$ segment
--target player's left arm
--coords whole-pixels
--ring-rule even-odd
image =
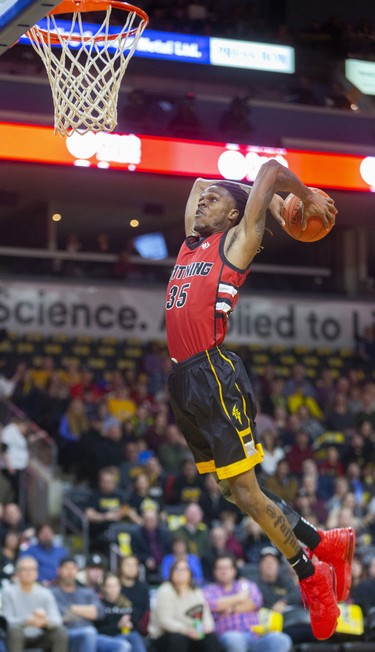
[[[241,269],[245,269],[250,263],[258,251],[262,241],[265,227],[266,212],[268,207],[279,216],[278,222],[282,219],[282,211],[280,200],[273,195],[278,192],[286,192],[293,193],[301,199],[304,206],[303,224],[305,228],[310,215],[319,215],[322,219],[325,227],[328,228],[335,219],[336,210],[332,199],[315,192],[303,184],[299,178],[290,170],[274,160],[270,160],[261,167],[257,175],[246,205],[243,217],[240,222],[229,230],[225,244],[224,252],[229,262]]]

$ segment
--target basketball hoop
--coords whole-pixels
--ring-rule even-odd
[[[113,131],[117,123],[117,107],[120,85],[130,59],[134,53],[139,39],[148,23],[148,16],[143,10],[120,0],[64,0],[46,16],[47,25],[43,29],[37,24],[28,30],[27,34],[35,51],[39,54],[46,68],[52,92],[54,107],[54,122],[55,132],[69,136],[76,132],[83,134],[87,132]],[[95,25],[95,33],[89,32],[82,22],[82,14],[89,12],[106,12],[101,25]],[[124,26],[111,28],[110,21],[113,8],[126,12],[126,21]],[[61,14],[72,14],[68,29],[58,26],[55,17]]]

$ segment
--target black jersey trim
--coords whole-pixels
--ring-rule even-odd
[[[219,247],[219,254],[222,261],[225,265],[234,271],[238,272],[239,273],[244,274],[249,270],[250,266],[250,263],[246,268],[242,269],[236,266],[229,262],[224,253],[224,246],[226,237],[229,231],[225,231],[227,232],[224,232],[220,240]]]

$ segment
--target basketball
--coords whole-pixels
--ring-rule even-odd
[[[284,215],[283,215],[285,222],[284,230],[292,237],[300,241],[307,242],[314,242],[322,239],[329,233],[333,226],[333,223],[328,231],[325,227],[322,218],[319,216],[312,216],[308,218],[305,232],[301,230],[302,216],[302,202],[298,197],[291,193],[284,199]],[[311,188],[314,192],[318,192],[324,196],[329,197],[324,191],[316,188]]]

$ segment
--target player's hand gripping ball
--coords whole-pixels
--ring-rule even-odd
[[[302,231],[303,203],[298,197],[291,193],[284,199],[284,206],[283,217],[285,221],[284,230],[292,237],[300,241],[307,242],[312,242],[320,240],[328,234],[334,225],[334,223],[330,224],[330,228],[326,228],[321,217],[317,215],[308,217],[306,230]],[[314,192],[318,192],[325,197],[330,197],[323,191],[316,188],[311,188]]]

